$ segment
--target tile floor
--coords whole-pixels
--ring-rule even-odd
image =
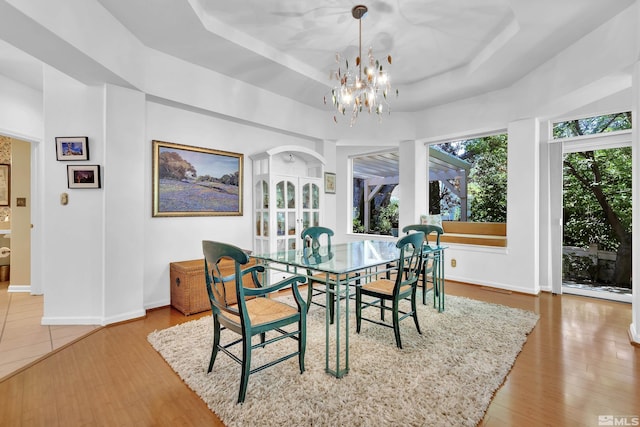
[[[43,296],[36,296],[25,293],[11,293],[7,291],[9,282],[0,282],[0,380],[26,365],[78,338],[87,334],[100,326],[44,326],[40,324],[43,312]]]

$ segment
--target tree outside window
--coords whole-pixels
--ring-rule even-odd
[[[430,181],[430,194],[429,209],[431,214],[441,214],[444,220],[458,221],[463,220],[475,222],[506,222],[507,201],[507,133],[499,134],[437,144],[431,147],[462,160],[470,165],[468,176],[464,176],[463,171],[455,176]]]
[[[564,176],[563,209],[563,246],[589,248],[592,244],[603,250],[617,252],[612,282],[623,287],[629,287],[631,283],[631,222],[632,218],[631,203],[632,174],[631,147],[610,149],[590,150],[566,154],[563,159]],[[631,129],[631,111],[553,123],[553,139],[578,138],[588,135],[601,134]],[[597,277],[597,272],[593,271],[593,279]]]

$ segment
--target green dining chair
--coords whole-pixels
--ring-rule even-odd
[[[404,319],[412,316],[417,330],[421,335],[416,306],[416,293],[418,280],[422,266],[422,247],[424,239],[424,232],[415,232],[401,238],[396,242],[396,247],[400,249],[399,260],[391,276],[396,276],[394,280],[388,278],[378,279],[360,286],[356,287],[356,331],[360,333],[362,320],[384,326],[393,328],[397,347],[402,349],[399,324]],[[380,310],[380,320],[363,317],[363,309],[374,307]],[[399,303],[405,299],[410,300],[411,311],[401,311]],[[384,322],[384,311],[392,311],[392,324]],[[363,296],[371,297],[375,299],[364,300]],[[391,301],[391,307],[386,305],[386,301]]]
[[[306,259],[323,261],[331,258],[332,254],[331,245],[331,238],[335,233],[329,228],[321,226],[313,226],[307,228],[302,231],[301,236],[303,247],[303,253]],[[330,323],[333,324],[335,313],[335,288],[337,277],[335,274],[330,274],[327,279],[326,273],[319,272],[315,273],[310,268],[307,271],[308,282],[307,293],[307,310],[313,304],[323,307],[327,306],[323,303],[318,301],[318,297],[314,302],[314,296],[325,295],[328,291],[330,302],[329,309]],[[346,276],[342,276],[340,281],[346,281]],[[356,280],[356,284],[359,284],[359,280]]]
[[[268,287],[261,287],[260,276],[265,270],[263,265],[255,265],[243,270],[241,266],[248,263],[250,257],[241,249],[229,244],[205,240],[202,243],[205,261],[205,282],[211,306],[214,327],[213,346],[207,373],[212,371],[218,351],[222,351],[242,366],[237,404],[245,401],[249,375],[298,355],[299,373],[305,372],[304,362],[306,345],[306,304],[298,289],[298,284],[305,282],[305,276],[295,275]],[[296,350],[275,360],[252,369],[251,364],[252,351],[281,340],[285,338],[290,338],[297,341]],[[290,287],[296,305],[295,307],[268,296],[286,287]],[[221,259],[231,259],[235,265],[235,273],[223,278],[218,265]],[[225,345],[220,343],[222,328],[242,336]],[[240,358],[228,349],[240,343],[243,351]],[[297,323],[297,331],[284,331],[282,327]],[[260,335],[259,343],[252,344],[252,336]],[[267,332],[275,336],[267,340]]]
[[[307,293],[307,311],[313,303],[314,304],[325,308],[325,304],[312,300],[315,296],[324,295],[330,290],[330,316],[331,322],[333,324],[335,304],[335,296],[332,292],[335,285],[335,276],[331,276],[327,282],[325,273],[314,273],[309,268],[307,271],[308,280]],[[309,259],[313,259],[314,255],[320,252],[320,248],[325,248],[327,253],[331,253],[331,237],[335,234],[330,228],[319,226],[307,227],[302,231],[301,236],[303,247],[303,252]]]
[[[426,306],[426,295],[428,291],[433,291],[433,305],[440,311],[444,310],[444,304],[440,302],[444,300],[444,278],[438,278],[437,275],[439,270],[441,259],[441,254],[431,252],[426,249],[423,258],[423,264],[421,286],[422,284],[422,302]],[[439,226],[433,225],[414,224],[403,227],[403,233],[407,233],[418,231],[425,233],[424,247],[431,246],[429,242],[429,237],[434,234],[436,247],[440,247],[440,238],[443,233],[443,229]],[[432,285],[430,288],[426,288],[430,278]]]

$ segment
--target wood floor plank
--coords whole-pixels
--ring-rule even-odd
[[[568,426],[573,425],[597,425],[599,415],[640,415],[640,348],[631,346],[627,333],[631,318],[631,307],[627,304],[567,295],[557,296],[544,293],[539,296],[491,292],[478,286],[447,282],[446,293],[534,311],[540,314],[540,321],[529,337],[504,384],[496,393],[480,426],[531,425]],[[168,307],[150,311],[145,318],[103,328],[0,383],[0,425],[57,426],[84,425],[117,426],[222,426],[221,421],[177,376],[145,339],[150,332],[207,315],[203,313],[187,317]]]

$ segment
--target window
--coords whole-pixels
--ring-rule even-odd
[[[352,158],[353,172],[353,225],[352,232],[357,233],[366,233],[388,235],[397,235],[399,207],[399,156],[397,151],[373,153]]]
[[[506,222],[507,194],[507,133],[498,134],[431,145],[429,160],[430,167],[429,186],[429,209],[431,214],[440,214],[445,221],[493,222],[502,223]]]
[[[570,120],[553,123],[553,139],[571,138],[612,132],[624,130],[628,130],[632,128],[631,111],[611,114]]]

